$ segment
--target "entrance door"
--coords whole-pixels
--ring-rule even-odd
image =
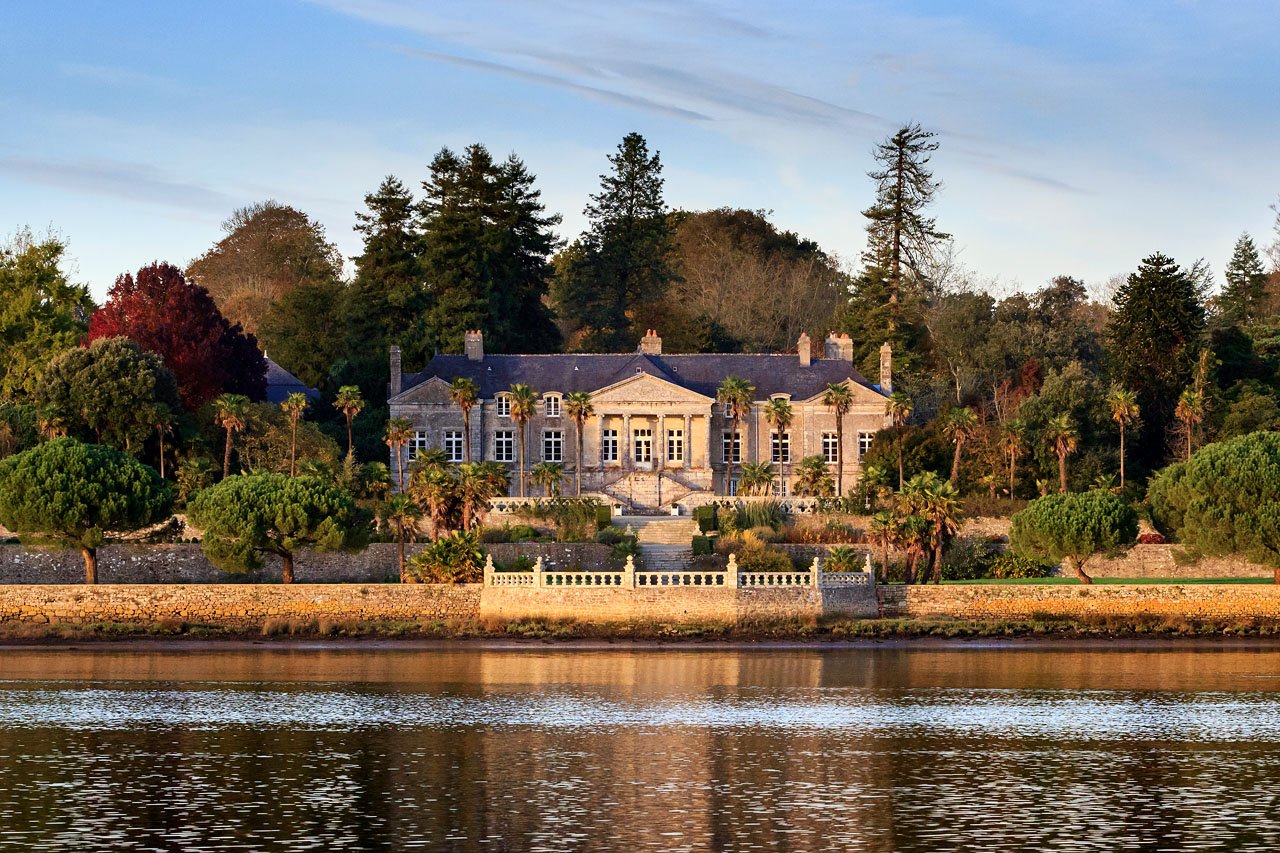
[[[637,468],[648,469],[652,467],[653,440],[653,430],[648,428],[636,428],[633,432],[634,461]]]

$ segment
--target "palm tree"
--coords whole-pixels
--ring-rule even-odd
[[[732,479],[734,448],[738,448],[740,456],[747,443],[738,439],[738,429],[741,422],[749,413],[755,388],[745,379],[733,376],[727,376],[717,389],[717,402],[725,406],[730,418],[731,426],[730,437],[726,459],[726,470],[725,491],[728,495]]]
[[[907,424],[912,412],[912,400],[903,392],[894,392],[886,399],[886,414],[890,419],[894,428],[899,431],[897,437],[898,476],[898,487],[900,492],[904,485],[903,458],[903,437],[900,430]]]
[[[794,420],[794,413],[790,402],[784,398],[774,397],[764,407],[764,418],[778,434],[780,450],[782,446],[781,441]],[[780,454],[782,493],[787,493],[787,469],[788,459]]]
[[[1009,462],[1009,497],[1014,498],[1016,478],[1016,462],[1025,450],[1024,442],[1026,433],[1026,423],[1019,419],[1011,419],[1001,426],[1001,449],[1008,458]]]
[[[246,396],[237,394],[223,394],[214,399],[216,423],[226,431],[226,435],[224,451],[223,479],[227,478],[229,474],[232,445],[232,436],[234,432],[245,430],[247,423],[247,409],[250,401]]]
[[[590,393],[586,391],[574,391],[564,395],[563,402],[565,413],[575,422],[576,442],[575,472],[576,482],[576,494],[580,497],[582,493],[583,446],[584,440],[583,436],[586,420],[594,414],[594,409]]]
[[[813,455],[802,458],[797,464],[794,471],[794,493],[798,495],[815,497],[830,496],[834,491],[834,481],[830,473],[830,469],[821,455]]]
[[[379,513],[381,520],[395,531],[398,548],[397,561],[399,579],[401,583],[406,583],[405,560],[405,542],[407,537],[412,539],[418,520],[421,516],[421,509],[411,497],[401,492],[391,496],[381,508]]]
[[[564,477],[563,466],[559,463],[543,461],[533,466],[530,473],[530,480],[535,485],[543,487],[548,497],[558,497]]]
[[[917,514],[907,514],[899,520],[896,530],[897,540],[903,551],[905,560],[904,575],[904,582],[909,585],[916,582],[915,570],[920,558],[926,554],[928,549],[930,526],[928,520]]]
[[[156,413],[155,423],[159,444],[159,473],[162,480],[166,478],[166,456],[165,437],[172,433],[172,416],[167,409],[163,409]]]
[[[767,462],[747,462],[742,465],[740,479],[741,492],[747,495],[765,495],[771,491],[776,478],[771,463]]]
[[[1133,392],[1118,386],[1112,386],[1106,401],[1110,409],[1112,418],[1119,426],[1120,434],[1120,489],[1123,493],[1125,483],[1126,439],[1126,427],[1136,422],[1140,415],[1140,407]]]
[[[295,392],[288,395],[286,399],[279,406],[289,415],[291,430],[290,469],[289,473],[291,477],[296,476],[296,444],[298,423],[310,403],[305,393]]]
[[[942,430],[943,434],[954,443],[954,451],[953,460],[949,482],[955,487],[958,483],[962,450],[965,443],[974,437],[977,433],[979,425],[977,417],[973,411],[966,407],[952,409],[943,421]]]
[[[508,477],[505,467],[495,462],[468,463],[457,466],[457,482],[463,530],[470,530],[475,519],[486,511],[492,498],[506,493],[508,486]]]
[[[414,461],[409,481],[408,492],[417,503],[426,509],[432,524],[433,539],[438,539],[449,527],[450,506],[459,491],[455,472],[442,450],[433,448],[419,453]]]
[[[449,392],[450,398],[454,404],[458,406],[462,414],[464,429],[464,462],[470,462],[472,458],[471,454],[470,433],[470,411],[479,403],[479,386],[472,380],[465,377],[457,377],[451,383]]]
[[[1050,419],[1044,428],[1043,439],[1050,447],[1057,456],[1058,460],[1060,488],[1060,493],[1068,492],[1066,458],[1078,448],[1079,432],[1069,415],[1063,414]]]
[[[881,546],[881,577],[888,578],[888,552],[890,545],[896,540],[897,522],[893,512],[881,511],[872,516],[869,526],[869,532],[872,543]]]
[[[938,585],[941,579],[941,562],[943,550],[957,530],[962,512],[956,487],[950,482],[942,479],[931,470],[916,475],[905,485],[904,492],[913,511],[928,521],[928,539],[933,580]]]
[[[389,419],[387,425],[384,440],[395,456],[398,488],[402,493],[405,489],[403,449],[407,446],[412,434],[412,425],[410,421],[401,417]]]
[[[348,457],[354,458],[353,451],[353,421],[366,404],[357,385],[344,385],[339,388],[335,401],[334,406],[344,414],[346,421],[348,444]]]
[[[527,425],[535,413],[537,402],[537,397],[535,393],[528,385],[516,383],[510,386],[510,415],[517,425],[519,432],[518,461],[519,483],[519,497],[525,497],[525,476],[524,471]]]
[[[845,416],[851,407],[853,402],[852,393],[847,384],[841,383],[834,383],[828,385],[823,393],[821,402],[832,410],[836,417],[837,471],[837,479],[836,492],[837,496],[843,496],[844,443],[843,438],[843,432]]]
[[[871,464],[864,467],[862,472],[861,483],[867,494],[870,502],[877,507],[885,497],[894,491],[890,483],[890,472],[882,466],[875,464]]]
[[[1174,413],[1176,418],[1182,422],[1182,428],[1186,436],[1186,460],[1190,459],[1193,449],[1194,427],[1204,419],[1204,407],[1203,396],[1197,391],[1191,388],[1186,388],[1180,395]]]

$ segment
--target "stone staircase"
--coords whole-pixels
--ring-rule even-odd
[[[643,471],[634,471],[603,487],[603,491],[635,512],[656,512],[689,494],[692,489],[668,475],[663,474],[660,485],[657,472]]]
[[[640,568],[647,571],[678,571],[688,569],[692,563],[692,537],[698,533],[698,526],[695,520],[685,517],[635,516],[622,516],[614,519],[616,526],[630,527],[636,532],[640,556]]]

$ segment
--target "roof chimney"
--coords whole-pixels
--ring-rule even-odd
[[[848,334],[837,334],[831,331],[825,340],[824,358],[853,362],[853,342]]]
[[[799,357],[799,363],[801,367],[809,367],[811,363],[811,341],[807,333],[802,332],[797,342],[797,349]]]
[[[401,393],[402,387],[402,357],[400,347],[393,345],[389,349],[390,392],[390,396],[395,396]]]
[[[484,356],[483,333],[479,330],[469,330],[464,333],[464,350],[466,357],[470,361],[482,361]]]
[[[892,349],[889,343],[885,342],[880,349],[880,360],[879,365],[881,390],[886,394],[892,394]]]
[[[662,355],[662,341],[655,329],[647,329],[645,335],[639,343],[638,352],[648,355]]]

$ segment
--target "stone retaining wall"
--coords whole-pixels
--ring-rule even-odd
[[[530,618],[567,619],[590,623],[662,622],[757,622],[836,615],[859,618],[875,618],[878,614],[876,591],[871,587],[825,590],[808,587],[770,588],[691,587],[621,589],[604,587],[563,589],[515,587],[486,587],[481,599],[480,617],[492,620],[506,620]]]
[[[1225,620],[1245,619],[1280,620],[1280,586],[1261,584],[1176,584],[1108,585],[1015,585],[895,586],[881,587],[885,616],[903,618],[953,618],[983,620],[1021,620],[1038,618],[1161,617]]]
[[[105,584],[177,584],[278,583],[282,573],[279,559],[267,556],[263,570],[241,575],[225,573],[206,560],[198,544],[111,544],[98,549],[99,582]],[[397,581],[397,546],[393,543],[375,543],[356,553],[302,551],[295,558],[295,573],[298,583],[380,583]],[[82,584],[84,577],[83,559],[77,550],[47,550],[5,543],[0,546],[0,584]],[[535,561],[540,555],[549,569],[569,570],[585,566],[620,569],[623,561],[612,556],[611,547],[595,543],[515,543],[484,545],[498,563],[507,563],[524,554]],[[421,543],[406,544],[406,557],[411,556],[426,546]]]
[[[0,585],[0,622],[88,624],[102,622],[181,622],[253,629],[272,621],[400,621],[473,620],[479,613],[481,585],[317,584],[271,585],[245,584],[121,584],[90,586],[36,585]]]

